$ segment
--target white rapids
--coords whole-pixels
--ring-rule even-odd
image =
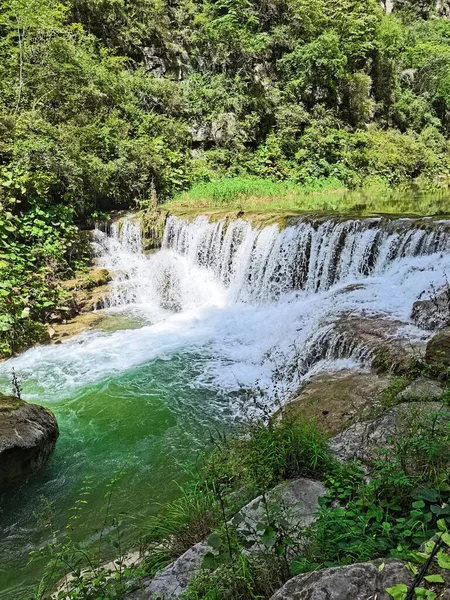
[[[295,389],[303,378],[318,370],[363,366],[367,355],[364,348],[341,346],[331,325],[344,313],[378,315],[404,323],[396,334],[419,340],[431,335],[414,327],[410,320],[412,305],[424,290],[443,285],[450,270],[450,222],[406,219],[326,219],[304,218],[280,231],[276,225],[259,228],[244,220],[209,222],[205,216],[189,222],[170,216],[166,225],[162,249],[148,256],[144,253],[139,222],[131,220],[95,232],[95,249],[99,264],[115,272],[108,303],[110,312],[124,311],[138,316],[144,323],[141,328],[111,333],[90,332],[57,346],[34,348],[19,357],[0,365],[0,375],[14,367],[23,379],[34,379],[39,390],[69,390],[127,370],[157,358],[161,360],[186,351],[202,363],[202,374],[191,384],[229,391],[258,384],[272,390],[275,372],[278,383],[282,380],[286,392]],[[326,352],[318,347],[326,339]]]

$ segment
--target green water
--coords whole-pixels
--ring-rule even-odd
[[[86,477],[90,477],[92,490],[83,513],[82,523],[77,523],[74,538],[93,539],[104,522],[106,486],[117,470],[122,472],[121,480],[113,495],[113,512],[124,512],[135,527],[126,527],[124,545],[132,546],[136,535],[145,518],[157,511],[160,503],[168,501],[177,494],[176,482],[185,478],[183,465],[194,462],[210,428],[222,425],[229,415],[226,398],[191,384],[201,368],[199,357],[191,354],[177,354],[166,360],[156,359],[119,375],[46,402],[40,397],[39,402],[55,412],[60,428],[60,438],[53,454],[43,470],[18,487],[0,495],[1,556],[0,581],[0,599],[19,600],[42,573],[43,564],[39,562],[28,564],[28,553],[50,540],[51,529],[64,530]],[[52,528],[43,527],[42,521],[48,514],[43,497],[51,502]],[[32,392],[35,386],[32,381],[25,385],[25,392]]]

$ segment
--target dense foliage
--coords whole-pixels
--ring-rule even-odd
[[[391,15],[374,0],[69,0],[11,0],[0,7],[0,289],[1,352],[7,354],[40,335],[37,323],[45,320],[49,309],[58,309],[57,280],[71,273],[79,256],[73,249],[78,234],[73,227],[95,211],[147,203],[153,189],[162,201],[195,183],[229,175],[258,176],[308,185],[318,178],[327,178],[352,187],[373,176],[394,184],[419,178],[429,181],[445,178],[449,169],[448,139],[450,131],[450,23],[438,13],[434,1],[398,0]]]

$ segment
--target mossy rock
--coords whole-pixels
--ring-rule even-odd
[[[442,373],[448,371],[450,364],[450,328],[445,328],[433,337],[428,343],[426,348],[425,359],[427,363]]]
[[[59,431],[56,419],[51,411],[39,405],[31,404],[14,397],[0,395],[0,485],[16,483],[25,477],[32,474],[41,468],[53,450],[59,435]]]
[[[361,373],[345,370],[340,372],[321,374],[315,377],[303,388],[298,396],[284,407],[283,414],[285,418],[300,418],[304,420],[314,420],[320,428],[330,435],[335,435],[353,423],[371,414],[389,380],[386,376],[379,376],[369,373]]]
[[[14,396],[8,396],[0,395],[0,413],[11,412],[17,410],[22,406],[23,402]]]
[[[92,268],[85,272],[77,273],[75,277],[69,280],[62,282],[62,286],[66,291],[87,290],[91,290],[95,288],[103,286],[109,283],[112,279],[111,275],[107,269]]]

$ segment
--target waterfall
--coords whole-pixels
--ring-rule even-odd
[[[211,298],[206,288],[214,284],[221,287],[229,302],[263,303],[276,301],[294,290],[312,294],[327,291],[333,286],[347,282],[354,282],[370,276],[381,276],[391,266],[402,259],[415,258],[450,251],[450,223],[446,221],[404,219],[390,220],[380,218],[343,220],[304,218],[280,231],[276,225],[259,229],[244,220],[210,222],[206,217],[198,217],[192,223],[172,216],[167,220],[161,252],[150,258],[144,258],[139,223],[127,221],[120,229],[114,224],[106,234],[97,230],[96,239],[100,246],[99,255],[105,266],[118,272],[116,284],[125,294],[112,294],[111,304],[117,306],[148,299],[163,306],[176,307],[179,311],[192,306],[192,292],[198,302],[209,302]],[[200,286],[194,277],[200,277],[205,285]]]
[[[192,224],[170,216],[165,231],[163,246],[189,258],[193,262],[213,271],[216,278],[230,288],[236,301],[273,301],[292,290],[304,290],[310,293],[325,291],[337,283],[383,273],[394,261],[407,257],[414,257],[450,250],[449,224],[445,223],[436,224],[404,220],[389,221],[382,219],[348,220],[340,222],[332,220],[301,220],[296,224],[279,231],[276,225],[259,230],[252,227],[248,221],[237,220],[227,224],[223,221],[210,224],[205,217],[199,217]]]
[[[41,388],[65,389],[125,371],[138,365],[187,353],[197,376],[188,385],[213,388],[219,393],[259,385],[270,391],[283,386],[283,397],[295,390],[305,378],[318,371],[367,366],[374,348],[384,340],[390,345],[403,338],[411,342],[426,340],[431,334],[415,327],[410,318],[413,304],[424,291],[443,286],[450,275],[450,221],[372,218],[364,219],[322,218],[312,216],[299,218],[281,230],[275,225],[258,227],[243,219],[210,221],[204,216],[190,222],[171,216],[167,221],[161,250],[147,254],[143,250],[140,222],[135,219],[124,220],[121,224],[97,228],[94,238],[95,252],[100,266],[110,269],[114,276],[110,289],[107,313],[113,315],[117,312],[135,315],[143,326],[137,329],[109,333],[91,332],[67,342],[56,352],[54,347],[33,349],[17,359],[16,369],[40,380]],[[10,365],[3,363],[0,373]]]

